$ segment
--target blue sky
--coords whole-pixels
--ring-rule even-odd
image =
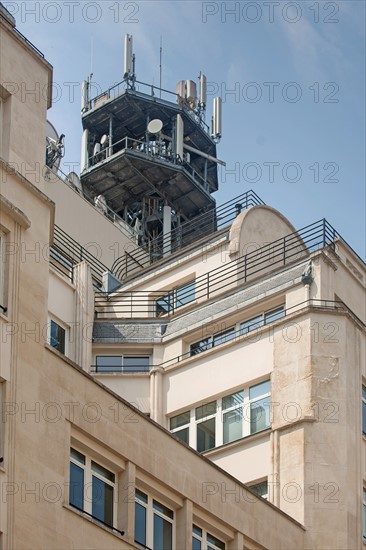
[[[218,147],[218,156],[228,164],[219,174],[220,188],[215,197],[219,204],[249,189],[254,189],[266,203],[281,211],[298,228],[325,217],[361,256],[365,257],[365,4],[364,0],[326,1],[246,1],[236,2],[148,0],[144,1],[32,1],[2,2],[15,16],[18,29],[42,51],[54,68],[54,104],[47,116],[59,132],[66,134],[66,152],[63,168],[68,173],[71,164],[80,163],[80,83],[93,69],[95,89],[105,89],[123,79],[123,38],[126,33],[133,34],[137,79],[158,85],[160,35],[163,41],[163,87],[174,91],[176,83],[183,78],[196,80],[201,69],[207,76],[209,97],[207,123],[210,119],[213,96],[221,94],[223,99],[223,137]]]

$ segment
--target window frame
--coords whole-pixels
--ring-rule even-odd
[[[196,299],[196,279],[194,278],[189,281],[174,288],[165,294],[156,299],[154,303],[155,305],[155,315],[158,317],[172,313],[176,310],[195,301]],[[193,287],[193,293],[192,291],[185,293],[184,289],[188,289],[189,287]],[[183,291],[183,301],[179,296],[182,289]],[[166,307],[161,304],[166,303]]]
[[[206,401],[190,409],[186,409],[179,413],[168,418],[169,428],[171,434],[188,444],[199,452],[205,452],[226,445],[233,443],[245,437],[251,436],[265,431],[270,429],[272,420],[271,415],[271,382],[270,377],[266,379],[246,387],[240,388],[231,393],[227,393],[214,400]],[[201,451],[198,448],[198,428],[199,424],[215,417],[215,446]],[[261,430],[252,431],[252,405],[266,399],[268,403],[268,415],[269,421]],[[225,441],[225,417],[232,412],[239,414],[241,419],[241,431],[240,436]],[[197,410],[213,403],[216,403],[216,411],[197,419]],[[262,393],[251,398],[250,391],[263,385],[264,389],[266,384],[269,384],[269,391]],[[225,400],[242,393],[242,400],[229,406],[224,405]],[[179,417],[186,415],[186,422],[172,428],[175,420],[179,423]],[[188,434],[185,439],[180,437],[178,433],[183,432]]]
[[[74,508],[84,513],[108,527],[114,530],[118,530],[116,526],[117,518],[117,489],[118,475],[116,471],[111,471],[110,467],[104,464],[98,459],[95,460],[93,456],[79,449],[76,445],[70,446],[69,467],[69,505]],[[112,522],[111,524],[101,519],[97,516],[93,514],[93,509],[94,499],[93,490],[94,486],[93,481],[93,477],[100,480],[106,485],[112,487]],[[71,476],[71,466],[72,464],[80,468],[83,472],[83,509],[77,506],[71,502],[72,498],[71,487],[72,483]],[[93,463],[108,472],[114,477],[114,481],[112,481],[93,468]],[[84,458],[84,463],[81,462],[74,457],[72,451],[75,451]],[[88,495],[88,487],[90,492],[90,486],[92,491],[92,496]]]
[[[363,486],[363,515],[363,543],[366,544],[366,486]]]
[[[55,318],[50,316],[48,326],[48,343],[52,348],[56,350],[63,355],[67,356],[68,352],[68,342],[69,330],[67,326],[63,323]],[[63,349],[59,349],[57,346],[52,344],[52,326],[55,325],[63,331]]]
[[[226,543],[214,535],[208,532],[208,530],[203,528],[198,525],[194,523],[192,526],[192,549],[193,547],[193,538],[200,543],[200,550],[226,550]],[[209,536],[220,544],[219,545],[209,540]],[[194,531],[200,531],[200,534]]]
[[[136,486],[134,499],[135,503],[135,515],[134,538],[134,542],[139,546],[146,547],[151,549],[155,547],[154,543],[155,535],[155,516],[158,517],[171,524],[171,543],[170,547],[174,548],[175,543],[176,519],[176,515],[175,510],[171,509],[171,506],[166,504],[160,497],[156,498],[148,492],[137,487]],[[136,505],[138,505],[145,509],[145,543],[139,542],[136,537]],[[170,517],[155,506],[155,504],[170,511],[173,517]],[[137,493],[144,495],[145,499],[141,498]]]
[[[209,335],[202,339],[191,343],[189,346],[189,356],[192,357],[232,340],[239,341],[240,337],[245,335],[257,329],[272,323],[286,316],[285,304],[262,312],[243,321],[241,321],[222,331]],[[220,338],[225,335],[229,335],[228,339],[224,337],[220,342]]]

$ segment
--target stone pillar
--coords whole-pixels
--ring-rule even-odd
[[[135,511],[135,488],[136,468],[134,464],[130,462],[126,462],[126,469],[119,475],[118,482],[118,508],[117,525],[120,530],[124,531],[124,538],[133,545],[134,543],[134,533]]]
[[[192,550],[192,534],[193,512],[193,504],[189,499],[185,499],[183,503],[183,507],[178,510],[176,514],[177,518],[176,525],[177,525],[176,534],[176,546],[177,550]]]
[[[75,295],[75,325],[73,337],[75,344],[75,362],[85,370],[89,372],[92,358],[92,334],[94,318],[94,294],[90,266],[84,261],[74,267],[73,276],[74,274],[74,282],[76,290]]]

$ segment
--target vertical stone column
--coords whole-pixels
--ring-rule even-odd
[[[94,316],[94,293],[91,274],[89,265],[84,261],[74,267],[74,282],[76,290],[75,297],[75,326],[73,335],[75,344],[75,362],[85,370],[89,372],[92,356],[92,335]]]
[[[135,488],[136,468],[134,464],[130,462],[127,462],[125,471],[118,476],[118,503],[117,524],[118,528],[124,531],[124,536],[126,540],[132,544],[134,544],[134,533],[135,511]]]
[[[159,367],[152,369],[150,373],[150,396],[151,418],[155,421],[164,426],[163,400],[163,369]]]
[[[193,512],[193,504],[189,499],[185,499],[183,503],[183,507],[177,511],[177,518],[176,523],[177,527],[176,534],[176,546],[177,550],[191,550],[192,546],[192,534]]]

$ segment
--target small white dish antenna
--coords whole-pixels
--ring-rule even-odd
[[[100,143],[102,147],[106,144],[108,140],[108,137],[105,133],[101,138]]]
[[[147,131],[152,134],[156,134],[160,133],[163,127],[163,122],[159,119],[154,119],[150,121],[147,128]]]
[[[108,210],[107,203],[105,198],[104,195],[100,195],[96,197],[94,201],[95,206],[98,210],[104,214],[107,214]]]

